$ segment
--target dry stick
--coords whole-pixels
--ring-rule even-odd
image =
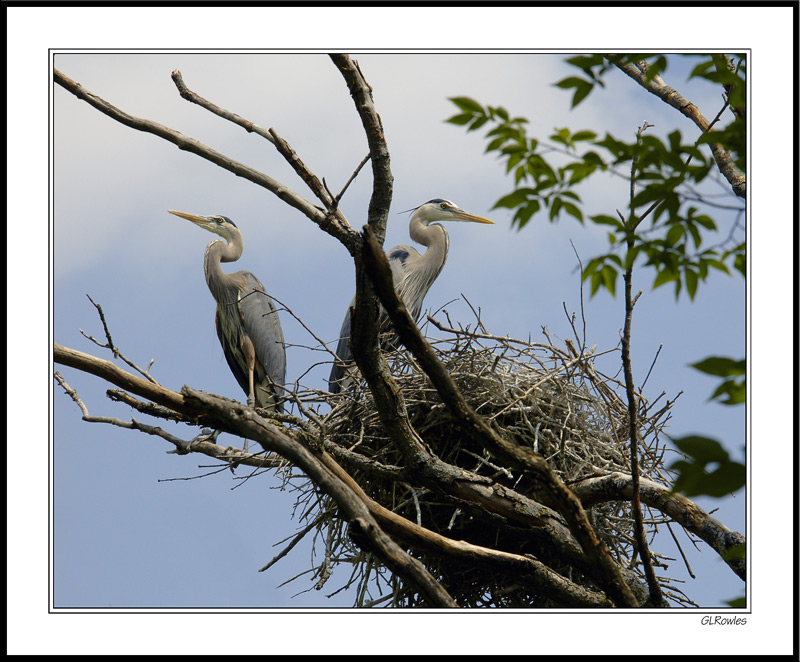
[[[362,265],[357,265],[357,272],[367,270],[360,278],[369,278],[398,335],[431,380],[443,401],[465,434],[497,456],[523,470],[539,477],[545,490],[554,498],[587,556],[598,570],[597,580],[617,606],[637,607],[638,603],[623,579],[619,568],[615,563],[608,550],[593,530],[579,501],[541,456],[507,441],[493,430],[468,404],[430,346],[424,339],[395,291],[388,262],[369,226],[365,226],[363,232]]]
[[[631,448],[631,472],[633,479],[632,507],[634,518],[634,535],[637,548],[641,557],[644,571],[650,592],[650,600],[653,605],[659,607],[665,605],[660,587],[652,565],[652,559],[644,533],[639,490],[639,461],[637,411],[630,353],[632,315],[635,300],[632,296],[632,276],[633,262],[631,261],[624,274],[625,294],[625,317],[623,333],[621,341],[621,353],[628,406],[628,429]],[[637,159],[635,153],[632,159],[630,183],[630,202],[631,216],[626,224],[627,244],[629,254],[634,246],[634,236],[635,230],[640,221],[633,212],[633,202],[635,191],[636,175],[635,170]],[[642,132],[650,125],[646,122],[637,131],[637,141],[641,141]]]
[[[263,572],[267,570],[278,561],[283,558],[311,531],[324,519],[328,516],[326,512],[318,517],[292,538],[291,542],[283,550],[264,566],[259,569],[258,572]]]
[[[685,566],[688,573],[692,579],[696,579],[696,577],[692,570],[687,558],[671,526],[669,521],[667,521],[666,524],[668,530],[672,537],[681,556]]]
[[[371,158],[369,154],[367,154],[357,167],[338,194],[334,196],[332,209],[335,210],[344,194],[366,163]],[[323,183],[325,183],[325,179],[323,177]]]
[[[115,358],[119,358],[150,381],[157,384],[158,382],[148,373],[154,362],[154,358],[150,361],[148,368],[144,370],[125,357],[116,346],[113,341],[102,307],[98,304],[87,294],[86,296],[95,307],[99,315],[107,340],[107,344],[102,344],[90,335],[86,334],[82,329],[80,333],[85,337],[99,346],[111,350]]]

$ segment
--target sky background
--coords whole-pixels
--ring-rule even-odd
[[[244,234],[244,256],[227,270],[250,269],[318,335],[333,343],[354,288],[352,263],[344,248],[296,211],[262,189],[160,139],[122,126],[57,86],[52,89],[52,341],[108,359],[108,354],[85,339],[79,329],[102,340],[102,327],[87,294],[102,305],[115,342],[128,358],[143,366],[155,358],[152,373],[163,385],[178,391],[183,384],[241,400],[245,399],[225,363],[213,326],[214,303],[202,276],[202,255],[211,235],[166,211],[229,215]],[[463,294],[479,308],[490,332],[539,339],[542,324],[557,338],[572,335],[563,308],[580,311],[580,286],[571,241],[585,263],[605,248],[605,231],[565,218],[553,225],[540,213],[521,232],[510,228],[511,211],[490,209],[514,184],[497,161],[484,154],[483,131],[470,134],[443,121],[457,111],[446,97],[467,96],[529,118],[529,135],[545,139],[555,128],[590,129],[628,140],[645,119],[661,139],[676,128],[694,138],[695,126],[618,72],[605,77],[606,86],[571,112],[571,94],[552,85],[573,72],[560,53],[353,53],[372,88],[391,154],[395,190],[385,246],[408,242],[408,214],[394,214],[440,196],[496,221],[496,226],[450,224],[450,258],[424,302],[429,311],[444,305],[455,320],[470,321],[469,310],[455,299]],[[209,458],[173,455],[164,440],[113,427],[82,422],[77,407],[51,379],[52,399],[52,601],[55,608],[350,608],[353,593],[333,594],[347,578],[347,568],[333,576],[320,593],[304,578],[278,586],[307,567],[311,551],[306,542],[265,573],[258,573],[300,525],[290,517],[294,498],[267,475],[243,483],[227,471],[203,478]],[[343,79],[325,54],[124,53],[107,51],[56,54],[54,63],[63,73],[126,112],[167,125],[310,196],[271,144],[179,98],[169,73],[179,68],[189,89],[265,128],[274,127],[313,171],[338,191],[367,152],[366,140]],[[633,321],[633,376],[640,383],[663,344],[645,393],[651,399],[684,391],[673,410],[670,435],[703,434],[719,439],[736,459],[744,459],[745,410],[706,402],[717,382],[686,365],[710,355],[743,356],[746,339],[745,283],[713,272],[694,300],[676,300],[670,286],[651,291],[652,272],[642,269],[634,276],[634,290],[643,289]],[[670,564],[669,575],[686,581],[684,591],[704,607],[719,606],[741,594],[743,585],[710,548],[693,549],[684,536],[680,540],[697,579],[690,579],[678,558]],[[315,342],[291,316],[281,318],[287,342],[288,382],[302,376],[303,387],[323,387],[330,365],[307,370],[321,356],[301,346]],[[605,350],[616,345],[623,319],[623,300],[604,293],[584,300],[588,343]],[[104,397],[108,384],[76,370],[55,366],[95,414],[130,419],[131,410]],[[711,119],[720,108],[718,92],[686,77],[694,62],[676,57],[664,78]],[[581,189],[585,214],[611,213],[627,203],[627,182],[607,175]],[[747,534],[744,491],[728,500],[696,500],[728,527]],[[371,185],[368,165],[340,204],[353,227],[363,226]],[[679,556],[673,542],[661,535],[654,549],[673,558]],[[156,423],[188,440],[197,429]],[[775,217],[772,224],[789,232],[791,216]],[[786,426],[772,444],[790,444]],[[725,235],[734,219],[717,214]]]

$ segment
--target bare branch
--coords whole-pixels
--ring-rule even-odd
[[[250,121],[243,118],[238,115],[218,106],[202,97],[189,89],[183,80],[181,72],[177,69],[172,72],[171,77],[178,90],[181,97],[204,108],[209,111],[242,127],[248,132],[257,134],[270,142],[275,143],[274,139],[268,131]]]
[[[621,340],[621,356],[627,400],[628,424],[628,436],[630,443],[630,461],[633,480],[632,499],[632,509],[634,517],[634,536],[636,543],[636,549],[641,557],[650,593],[650,599],[653,605],[659,607],[664,605],[664,599],[654,569],[651,555],[644,532],[639,491],[639,426],[637,418],[637,406],[630,354],[632,316],[635,303],[639,295],[632,297],[632,281],[633,261],[623,273],[625,303],[623,332]],[[641,221],[633,213],[633,202],[635,195],[637,158],[635,152],[631,164],[629,207],[632,215],[626,224],[627,248],[629,252],[633,249],[636,225]],[[643,132],[652,125],[645,121],[636,134],[637,143],[641,142]]]
[[[372,89],[366,81],[357,63],[344,54],[331,54],[330,57],[345,79],[366,133],[373,170],[373,189],[368,211],[368,222],[381,245],[384,243],[388,213],[392,201],[393,179],[390,168],[390,157],[381,120],[373,103]]]
[[[270,128],[269,132],[278,151],[318,198],[325,205],[326,209],[333,210],[333,200],[327,190],[322,183],[306,166],[291,146],[281,137],[277,133],[274,128]],[[344,222],[348,227],[349,225],[342,215],[337,214],[339,222]]]
[[[333,215],[326,213],[287,187],[271,177],[214,150],[198,141],[161,124],[133,116],[117,108],[100,97],[90,92],[54,68],[54,80],[68,91],[118,122],[137,130],[153,134],[176,145],[180,149],[193,153],[236,175],[244,178],[270,191],[290,206],[298,210],[318,225],[326,232],[339,240],[352,252],[358,239],[358,234],[340,224]]]
[[[730,530],[685,496],[671,492],[669,488],[644,478],[640,478],[639,494],[643,503],[666,514],[686,529],[697,535],[719,553],[732,570],[742,579],[746,580],[746,562],[744,558],[734,559],[725,558],[732,547],[745,544],[745,538],[740,533]],[[620,499],[631,499],[633,495],[633,480],[631,476],[616,472],[606,476],[594,477],[581,480],[571,485],[572,490],[586,506],[602,502]]]

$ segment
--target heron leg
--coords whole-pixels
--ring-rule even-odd
[[[254,408],[256,403],[254,384],[255,357],[255,349],[250,338],[243,334],[241,344],[244,356],[247,363],[248,373],[248,385],[249,389],[248,394],[247,403],[249,407]],[[244,441],[243,452],[248,454],[249,442],[245,437]]]
[[[248,394],[247,403],[249,407],[255,407],[256,402],[254,385],[255,355],[255,350],[251,340],[243,333],[241,341],[241,347],[247,365],[248,375]]]

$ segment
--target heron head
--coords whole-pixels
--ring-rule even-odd
[[[483,217],[472,214],[460,208],[450,200],[436,198],[429,201],[418,207],[414,210],[414,215],[425,225],[435,221],[451,221],[474,222],[488,224],[493,224],[494,222]]]
[[[201,227],[222,237],[230,242],[233,232],[239,230],[232,220],[222,215],[202,216],[182,212],[173,210],[167,210],[172,214],[188,220]]]

